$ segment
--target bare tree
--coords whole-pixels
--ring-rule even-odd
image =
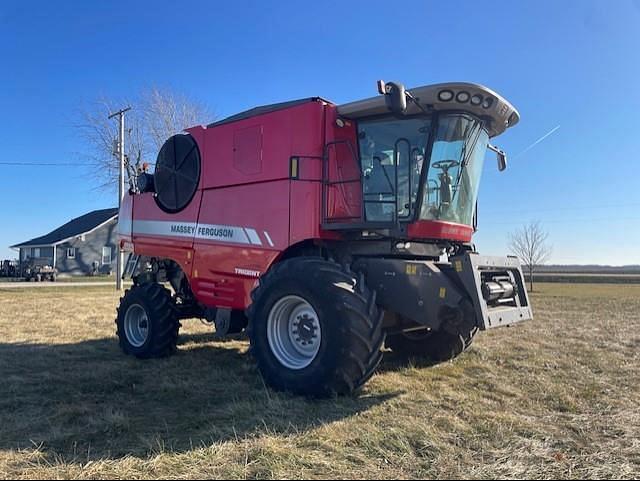
[[[109,114],[125,106],[131,106],[132,110],[126,113],[125,153],[129,166],[136,169],[143,161],[153,165],[158,151],[167,138],[192,126],[210,122],[214,117],[205,104],[174,92],[153,87],[142,91],[133,99],[116,99],[104,97],[80,109],[80,122],[78,127],[86,148],[79,155],[86,160],[97,186],[111,191],[117,187],[119,163],[115,155],[118,124],[107,118]]]
[[[182,94],[156,88],[152,88],[142,93],[140,106],[146,146],[155,152],[159,151],[167,138],[182,131],[186,128],[196,125],[213,121],[213,116],[208,107]]]
[[[509,243],[509,247],[512,253],[520,258],[521,261],[528,270],[530,282],[530,290],[533,291],[533,277],[535,268],[549,260],[552,251],[551,247],[547,244],[548,234],[542,227],[541,222],[532,222],[511,234]]]

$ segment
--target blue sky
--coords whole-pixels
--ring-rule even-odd
[[[540,220],[549,231],[554,263],[640,264],[640,121],[640,2],[636,0],[602,1],[437,2],[433,1],[229,2],[21,2],[4,0],[0,7],[0,143],[0,162],[76,162],[83,145],[75,127],[79,107],[101,95],[126,97],[149,85],[165,86],[207,102],[219,117],[261,104],[318,95],[339,103],[374,95],[376,79],[399,80],[409,87],[454,80],[481,82],[508,98],[521,112],[521,123],[494,142],[511,154],[510,168],[499,174],[492,157],[488,157],[480,190],[480,229],[474,240],[482,253],[505,254],[507,234],[529,220]],[[85,211],[115,205],[115,198],[94,190],[84,172],[72,167],[0,166],[0,259],[13,255],[6,246],[42,234]],[[531,149],[517,155],[558,125],[558,130]]]

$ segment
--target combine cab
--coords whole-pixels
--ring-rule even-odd
[[[310,395],[346,394],[360,388],[375,371],[385,346],[400,355],[421,356],[436,362],[452,359],[468,348],[476,332],[533,318],[518,259],[479,256],[471,242],[476,223],[476,205],[481,171],[487,149],[497,152],[499,170],[506,168],[506,155],[489,141],[517,123],[520,115],[503,97],[480,85],[453,82],[407,90],[400,84],[379,82],[379,96],[339,106],[318,97],[259,107],[203,127],[197,126],[167,140],[158,155],[154,174],[140,173],[123,203],[118,222],[121,246],[132,253],[125,273],[135,281],[120,303],[116,322],[121,346],[127,354],[143,358],[167,356],[175,351],[181,319],[198,317],[214,324],[219,337],[247,330],[253,354],[267,383],[275,388]]]

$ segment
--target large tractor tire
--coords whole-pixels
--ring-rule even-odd
[[[174,353],[176,349],[180,324],[178,318],[178,314],[172,299],[170,291],[157,283],[150,283],[141,285],[135,285],[124,293],[118,308],[116,323],[120,346],[125,353],[142,359],[166,357]]]
[[[252,353],[266,383],[277,390],[311,396],[324,397],[336,394],[350,394],[357,390],[372,376],[382,357],[381,349],[384,342],[384,333],[382,329],[382,311],[376,306],[376,294],[365,286],[363,278],[333,262],[316,257],[300,257],[286,260],[276,265],[261,278],[258,286],[252,293],[252,303],[248,310],[249,324],[248,330]]]
[[[454,359],[468,349],[471,345],[474,337],[477,332],[477,327],[472,328],[455,334],[445,331],[420,331],[391,335],[386,338],[386,347],[390,349],[396,354],[403,357],[412,358],[422,358],[434,363],[439,363],[448,361]]]

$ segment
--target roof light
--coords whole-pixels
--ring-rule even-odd
[[[477,94],[471,97],[471,104],[475,106],[479,106],[482,102],[483,98],[481,95]]]
[[[468,100],[469,102],[470,95],[469,93],[465,91],[462,91],[458,93],[456,97],[456,100],[461,103],[466,103]]]
[[[491,97],[489,97],[485,99],[482,105],[483,108],[487,109],[491,107],[493,103],[493,98]]]
[[[454,96],[453,92],[449,90],[443,90],[439,92],[438,97],[439,101],[447,102],[452,100]]]

